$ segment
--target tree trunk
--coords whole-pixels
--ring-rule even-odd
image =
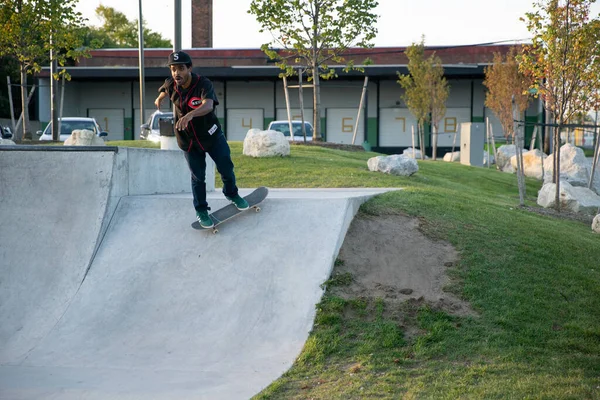
[[[554,153],[553,151],[554,158],[553,181],[556,185],[555,198],[555,207],[557,212],[560,212],[560,156],[560,149],[561,141],[560,134],[562,126],[562,120],[560,120],[557,126],[554,131]]]
[[[433,131],[432,142],[432,160],[435,161],[436,161],[437,157],[437,141],[438,137],[437,130],[437,124],[433,124],[432,127]]]
[[[320,102],[321,104],[320,95],[320,82],[318,70],[318,67],[315,60],[312,67],[313,69],[313,86],[314,84],[313,93],[314,100],[313,121],[314,126],[313,133],[313,141],[319,140],[322,138],[320,121],[321,117],[320,112]]]
[[[419,138],[421,153],[421,159],[423,160],[425,159],[424,142],[424,122],[420,122],[419,125]]]
[[[544,137],[544,141],[543,152],[546,154],[550,154],[550,138],[552,135],[552,127],[548,126],[551,122],[550,113],[547,109],[545,116],[545,122],[546,126],[544,128],[545,133]]]
[[[29,120],[27,88],[27,73],[25,65],[21,64],[20,68],[21,88],[20,86],[21,97],[22,111],[23,115],[22,126],[23,127],[22,134],[17,134],[15,138],[18,142],[19,141],[25,138],[30,138],[31,134],[29,128]]]
[[[521,128],[520,124],[516,121],[520,120],[520,117],[517,106],[513,104],[513,120],[515,121],[513,124],[513,141],[515,145],[516,149],[517,169],[517,179],[519,195],[519,205],[524,207],[525,191],[525,185],[524,178],[523,163],[522,152],[524,144],[524,137],[520,134]]]

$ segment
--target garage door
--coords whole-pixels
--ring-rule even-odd
[[[228,109],[227,112],[226,136],[228,141],[243,141],[249,129],[264,129],[264,109]]]
[[[283,108],[284,109],[277,109],[276,114],[276,120],[287,120],[288,118],[287,113],[287,109]],[[313,108],[307,109],[306,107],[304,110],[304,119],[312,124],[313,120]],[[290,110],[291,114],[292,120],[301,120],[301,116],[300,109],[295,109],[293,108]]]
[[[408,147],[412,146],[412,129],[414,126],[415,136],[415,145],[418,145],[417,125],[417,121],[407,108],[391,108],[389,109],[380,109],[380,128],[379,145],[383,147]]]
[[[343,108],[335,109],[327,109],[326,138],[328,142],[347,144],[352,144],[353,135],[356,122],[357,112],[356,108]],[[364,113],[361,113],[361,117],[359,123],[356,137],[355,144],[362,144],[364,141]]]
[[[438,147],[452,147],[456,135],[456,145],[460,145],[460,124],[471,122],[471,113],[470,108],[448,108],[444,117],[440,122],[438,130]]]
[[[108,133],[106,140],[124,140],[124,109],[88,109],[88,116],[96,119],[102,130]]]

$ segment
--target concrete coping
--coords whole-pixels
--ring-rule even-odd
[[[118,153],[119,148],[115,146],[59,146],[37,145],[0,145],[0,151],[39,151],[46,152],[111,152]]]

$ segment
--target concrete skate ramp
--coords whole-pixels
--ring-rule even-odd
[[[20,278],[23,292],[8,298],[2,297],[2,321],[9,319],[12,329],[2,328],[0,372],[0,399],[247,399],[276,379],[292,365],[308,336],[322,291],[320,285],[327,279],[350,222],[361,203],[369,197],[386,190],[272,190],[260,213],[248,212],[224,224],[217,235],[191,229],[193,214],[190,195],[121,196],[104,235],[101,228],[104,202],[99,199],[92,221],[88,207],[82,214],[87,215],[76,227],[78,235],[68,238],[86,244],[86,254],[56,256],[47,262],[41,256],[14,261],[16,267],[1,270],[0,283],[3,290],[19,265],[37,264],[39,268]],[[26,218],[28,210],[22,209],[22,218],[35,221],[10,220],[18,227],[9,242],[27,253],[36,247],[18,243],[32,231],[39,230],[38,219],[48,224],[56,221],[40,212]],[[209,193],[211,206],[216,209],[226,204],[221,193]],[[39,278],[44,263],[54,266]],[[11,231],[2,227],[2,239],[8,238]],[[17,315],[25,315],[27,324],[18,321]],[[101,198],[107,193],[87,193]],[[17,218],[0,213],[1,218]],[[75,196],[83,195],[72,189]]]
[[[114,150],[99,152],[74,152],[67,155],[56,153],[49,157],[40,157],[38,151],[0,152],[0,364],[17,364],[23,361],[27,355],[57,323],[80,286],[94,251],[100,231],[109,196]],[[90,171],[90,173],[77,173],[81,171]]]
[[[19,364],[28,354],[57,323],[82,283],[100,239],[120,198],[130,194],[175,193],[189,191],[189,173],[181,152],[109,147],[15,146],[0,146],[0,364]],[[209,172],[208,177],[214,179],[214,174]]]

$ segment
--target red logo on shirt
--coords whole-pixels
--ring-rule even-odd
[[[196,97],[192,97],[188,102],[188,106],[193,109],[197,109],[201,105],[203,100],[200,98]]]

